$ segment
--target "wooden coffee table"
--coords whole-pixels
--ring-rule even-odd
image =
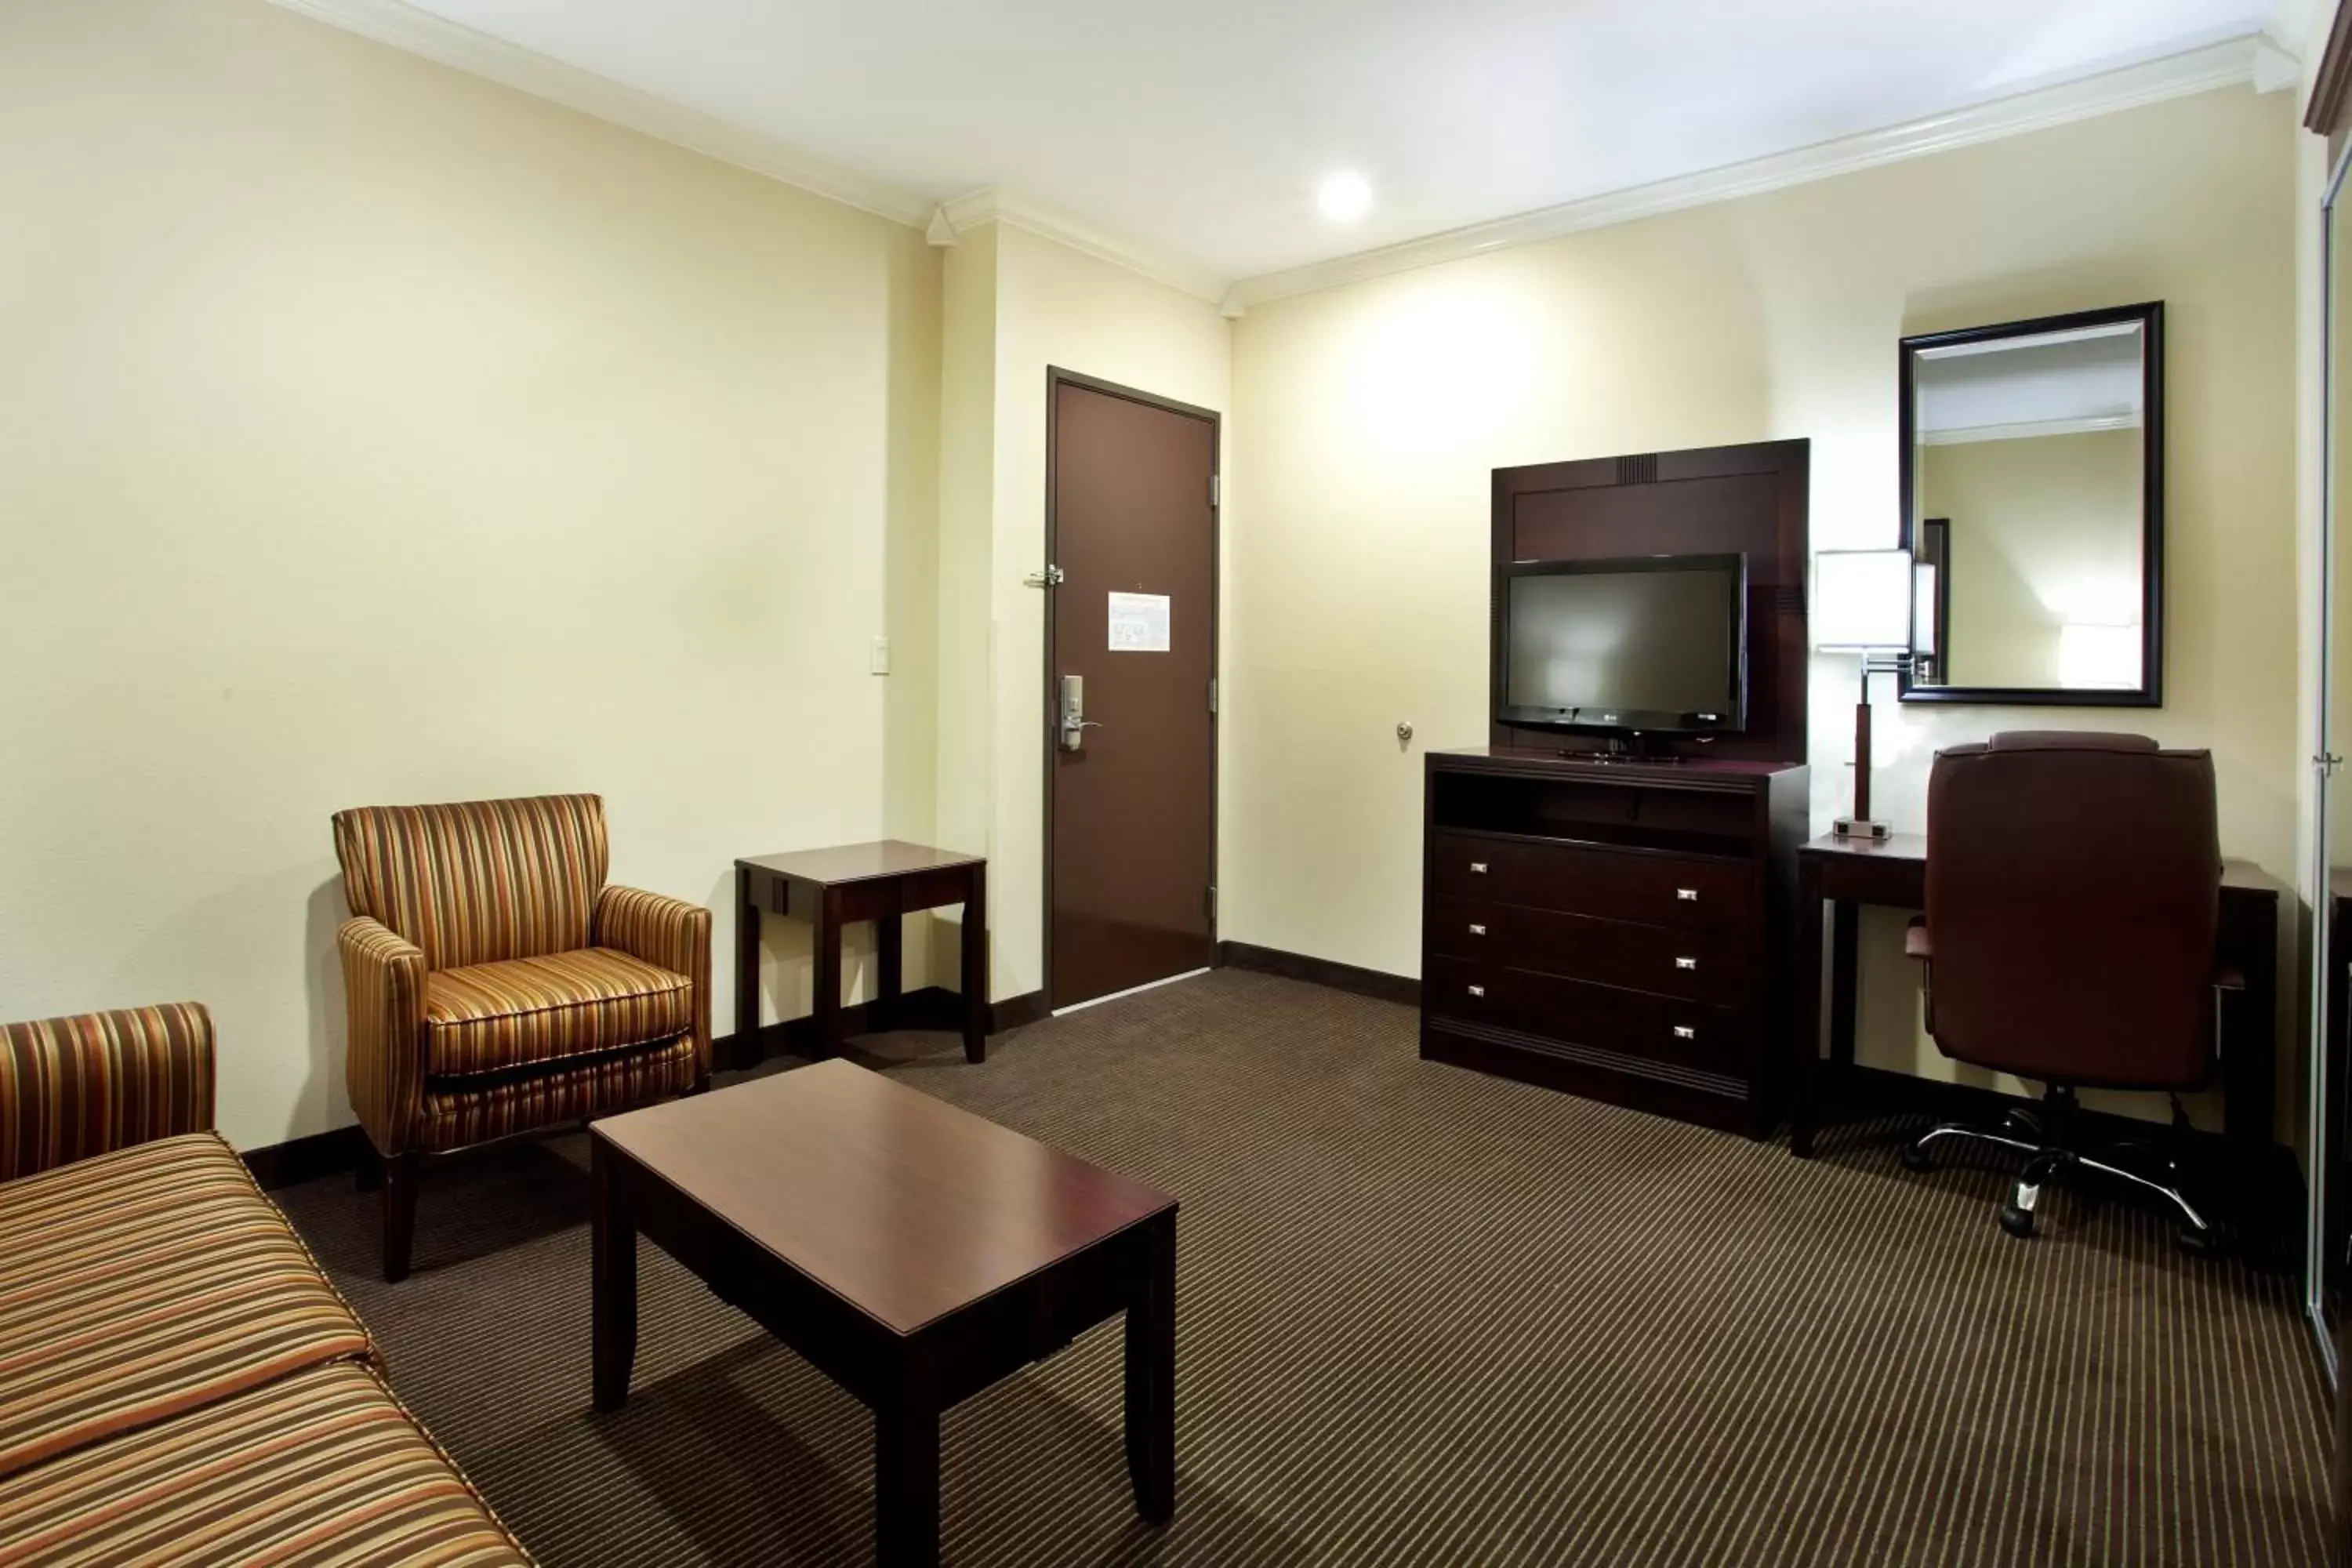
[[[636,1337],[636,1237],[646,1236],[870,1407],[875,1416],[877,1558],[892,1568],[939,1562],[940,1417],[948,1407],[1068,1343],[1076,1333],[1125,1310],[1125,1446],[1139,1512],[1154,1525],[1174,1511],[1174,1289],[1176,1200],[847,1062],[836,1059],[597,1121],[592,1129],[594,1405],[614,1410],[626,1400]]]

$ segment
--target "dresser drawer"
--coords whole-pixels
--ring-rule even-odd
[[[1740,1006],[1750,1001],[1751,978],[1745,943],[1735,936],[1710,930],[1685,931],[1486,901],[1438,897],[1429,900],[1428,946],[1437,954],[1724,1006]]]
[[[1479,902],[1491,901],[1661,926],[1681,931],[1743,931],[1753,919],[1750,865],[1740,862],[1439,832],[1432,835],[1432,894]]]
[[[1433,956],[1423,981],[1423,1008],[1430,1015],[1455,1017],[1716,1073],[1746,1077],[1752,1064],[1753,1020],[1748,1012],[1711,1006],[1673,997],[1534,973],[1500,965]]]

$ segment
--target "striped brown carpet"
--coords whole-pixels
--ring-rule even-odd
[[[1903,1173],[1888,1130],[1845,1136],[1811,1164],[1755,1143],[1417,1060],[1409,1010],[1257,974],[1228,971],[1020,1030],[971,1068],[945,1035],[875,1040],[902,1080],[1181,1194],[1179,1520],[1163,1537],[1134,1521],[1120,1453],[1117,1323],[952,1412],[945,1424],[945,1550],[956,1564],[1600,1564],[1664,1568],[1719,1564],[2304,1564],[2320,1561],[2325,1446],[2319,1381],[2284,1278],[2176,1257],[2161,1225],[2133,1207],[2055,1198],[2041,1241],[2014,1244],[1993,1225],[1990,1173]],[[616,1417],[589,1414],[584,1156],[578,1138],[462,1159],[428,1173],[413,1279],[390,1289],[373,1280],[373,1201],[332,1180],[280,1194],[388,1351],[394,1384],[548,1563],[856,1564],[870,1553],[868,1421],[851,1401],[648,1247],[637,1394]]]

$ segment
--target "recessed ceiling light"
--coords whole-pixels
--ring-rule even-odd
[[[1322,182],[1318,193],[1318,207],[1325,216],[1336,221],[1351,221],[1360,217],[1369,210],[1372,197],[1370,186],[1362,175],[1350,172],[1331,174]]]

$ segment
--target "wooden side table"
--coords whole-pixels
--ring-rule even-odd
[[[772,913],[807,921],[814,927],[814,1016],[817,1055],[833,1055],[841,1042],[842,928],[850,921],[873,921],[877,928],[878,994],[868,1012],[876,1031],[894,1026],[901,989],[901,915],[958,903],[964,907],[961,950],[964,1050],[970,1063],[984,1061],[989,1016],[985,859],[894,839],[737,860],[736,1039],[748,1043],[757,1035],[761,914]]]

